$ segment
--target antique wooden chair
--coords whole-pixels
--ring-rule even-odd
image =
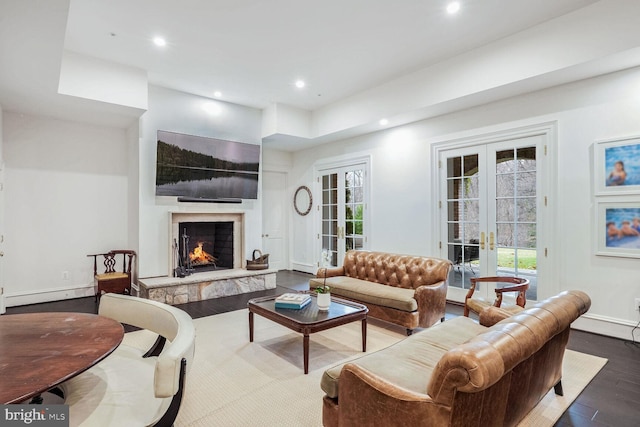
[[[491,306],[500,307],[505,310],[515,314],[523,309],[526,303],[526,292],[529,286],[529,280],[524,278],[512,277],[476,277],[470,278],[470,288],[465,299],[464,316],[469,317],[469,310],[479,314],[485,308]],[[479,298],[472,298],[476,289],[476,282],[495,282],[496,286],[495,290],[496,298],[493,303]],[[516,305],[501,307],[503,299],[503,293],[507,292],[517,292]]]
[[[94,258],[94,277],[95,297],[97,302],[101,295],[109,292],[114,293],[127,294],[131,294],[132,269],[136,255],[135,251],[131,250],[113,250],[103,254],[91,254],[86,256]],[[98,271],[97,264],[98,257],[104,257],[105,272],[99,275]],[[122,256],[122,270],[116,268],[118,256]]]

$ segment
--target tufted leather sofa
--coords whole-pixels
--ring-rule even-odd
[[[553,386],[557,395],[562,395],[562,362],[572,322],[589,309],[591,299],[582,291],[567,291],[513,315],[502,313],[506,318],[490,327],[483,326],[466,317],[457,317],[415,334],[392,346],[326,370],[320,384],[325,393],[323,400],[323,423],[324,427],[378,425],[478,426],[515,426]],[[491,316],[496,321],[500,315],[498,311],[492,310]]]
[[[331,288],[331,294],[367,305],[370,316],[406,327],[408,336],[417,326],[426,328],[444,319],[448,278],[452,265],[450,261],[437,258],[393,254],[389,253],[351,250],[346,253],[343,266],[338,268],[319,269],[315,278],[310,280],[310,290],[323,285],[326,276],[326,285]]]

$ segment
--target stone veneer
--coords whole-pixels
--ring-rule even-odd
[[[173,277],[160,277],[139,279],[139,296],[145,298],[173,305],[257,291],[276,288],[276,269],[257,270],[231,269],[198,273],[183,278]]]

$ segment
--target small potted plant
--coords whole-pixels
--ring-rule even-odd
[[[315,290],[317,294],[317,303],[319,310],[324,311],[328,311],[330,306],[331,301],[330,296],[330,287],[326,285],[327,269],[326,266],[323,270],[323,282],[322,286],[316,286]]]

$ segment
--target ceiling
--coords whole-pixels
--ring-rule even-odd
[[[452,17],[446,11],[447,0],[326,0],[320,1],[286,0],[71,0],[64,44],[67,50],[148,70],[149,83],[212,98],[214,91],[220,91],[224,100],[262,109],[273,103],[281,103],[308,110],[313,110],[442,60],[473,49],[595,2],[590,0],[461,0],[461,11]],[[167,46],[159,48],[151,42],[156,35],[167,40]],[[303,79],[308,85],[301,90],[293,86],[296,79]]]
[[[61,66],[65,51],[140,70],[147,75],[148,83],[210,98],[219,90],[221,100],[260,109],[278,105],[308,113],[311,128],[307,136],[278,133],[263,138],[271,147],[293,151],[315,144],[373,131],[383,113],[393,121],[392,126],[583,78],[639,65],[640,32],[634,18],[640,9],[634,0],[460,0],[462,10],[453,16],[446,13],[447,0],[268,0],[0,0],[0,105],[6,110],[126,128],[141,115],[144,109],[64,95],[59,92]],[[600,21],[616,5],[622,6],[613,19]],[[167,45],[160,48],[151,42],[155,36],[165,37]],[[580,34],[572,32],[581,17],[587,17]],[[307,86],[299,90],[293,82],[302,78]],[[474,73],[485,68],[482,82]],[[527,38],[543,41],[528,45]]]

